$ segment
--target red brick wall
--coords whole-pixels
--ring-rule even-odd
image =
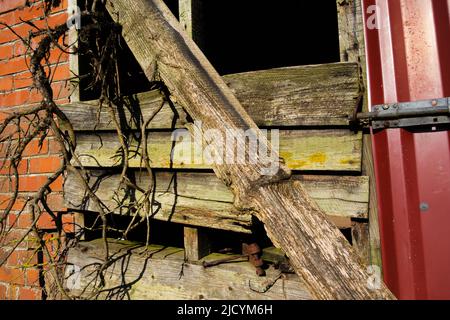
[[[9,29],[0,25],[0,122],[10,112],[12,107],[28,105],[40,101],[40,96],[35,89],[31,89],[32,82],[27,66],[27,59],[25,55],[25,47]],[[35,245],[30,235],[28,241],[22,243],[16,251],[11,255],[6,264],[0,267],[0,299],[42,299],[42,292],[39,279],[42,275],[41,268],[37,268],[38,264],[43,262],[36,253]],[[29,193],[35,191],[43,184],[48,174],[56,170],[60,164],[61,159],[58,150],[58,146],[50,137],[44,143],[40,150],[38,146],[38,140],[32,142],[27,148],[22,162],[19,168],[20,178],[20,198],[14,209],[19,211]],[[20,20],[31,20],[38,26],[46,26],[46,21],[43,17],[43,1],[28,1],[33,3],[31,7],[24,7],[26,0],[0,0],[0,21],[12,26],[13,30],[22,36],[26,36],[32,28]],[[59,103],[67,102],[70,91],[69,85],[65,80],[70,77],[68,55],[55,48],[52,52],[50,60],[56,70],[53,80],[55,98]],[[26,231],[30,225],[30,214],[26,212],[17,217],[17,213],[10,215],[7,222],[8,226],[12,226],[12,231],[0,245],[0,258]],[[8,171],[5,167],[0,173],[0,210],[4,210],[10,197],[11,188],[7,177]],[[63,210],[62,191],[62,178],[52,184],[52,189],[55,193],[50,196],[49,203],[53,210]],[[48,25],[53,26],[65,22],[67,18],[66,10],[67,6],[67,0],[63,0],[60,6],[52,11],[48,19]],[[43,215],[39,222],[39,227],[50,232],[55,229],[49,215]]]

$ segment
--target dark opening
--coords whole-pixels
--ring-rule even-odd
[[[164,0],[164,2],[168,7],[176,18],[178,19],[179,15],[179,0]]]
[[[154,220],[150,220],[150,242],[151,244],[175,247],[182,248],[184,244],[183,231],[183,225]],[[133,218],[130,216],[123,216],[112,214],[107,216],[108,224],[110,229],[107,233],[107,238],[117,239],[123,237],[123,233],[129,226]],[[92,240],[102,238],[102,223],[97,213],[85,212],[84,214],[85,226],[87,228],[84,232],[85,240]],[[144,243],[146,242],[147,234],[147,225],[145,221],[137,227],[131,230],[128,235],[126,240]]]
[[[315,64],[334,62],[339,62],[339,42],[336,0],[316,1],[301,1],[283,0],[277,1],[257,0],[219,0],[209,1],[203,0],[202,47],[203,51],[221,75],[225,74],[287,66]]]

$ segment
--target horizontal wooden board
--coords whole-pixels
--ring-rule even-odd
[[[248,233],[252,223],[252,218],[250,214],[242,214],[233,207],[233,194],[213,173],[187,172],[155,172],[156,185],[155,200],[161,204],[153,218],[159,220],[170,221],[187,225],[199,226]],[[368,210],[368,179],[364,177],[320,176],[306,176],[296,175],[293,179],[299,179],[312,197],[317,203],[329,216],[345,218],[366,218]],[[96,194],[110,210],[120,214],[126,211],[119,206],[129,203],[131,199],[138,199],[143,195],[139,192],[131,194],[123,187],[119,187],[120,178],[118,174],[108,173],[104,171],[90,171],[91,178],[90,183],[96,186]],[[81,182],[75,175],[69,173],[64,186],[64,194],[68,208],[78,210],[98,211],[93,203],[87,199]],[[130,177],[140,186],[144,188],[149,186],[150,178],[146,173],[137,171]]]
[[[107,297],[111,299],[121,299],[125,298],[142,300],[193,299],[254,300],[296,300],[311,299],[311,295],[297,275],[291,274],[284,274],[282,278],[279,271],[271,267],[266,271],[266,277],[258,277],[255,272],[255,268],[247,261],[238,261],[205,269],[201,264],[187,263],[184,259],[184,249],[162,247],[152,245],[147,248],[148,255],[142,254],[144,247],[128,242],[120,242],[111,240],[109,244],[110,254],[115,257],[115,262],[107,269],[105,279],[105,289],[121,287],[121,290],[116,290]],[[80,288],[87,288],[84,293],[85,296],[92,292],[92,276],[95,272],[95,265],[102,262],[104,253],[102,241],[97,240],[86,243],[81,243],[76,247],[69,250],[67,262],[79,267],[80,273],[71,275],[76,279],[80,279]],[[220,254],[213,254],[206,257],[204,261],[217,260],[227,256]],[[70,286],[72,295],[81,295],[82,291]],[[97,297],[105,300],[108,291]],[[73,280],[69,276],[68,283]]]
[[[361,168],[362,133],[357,134],[345,129],[332,129],[327,130],[280,130],[280,154],[284,159],[289,167],[294,170],[347,171],[360,172]],[[154,131],[149,133],[148,146],[149,157],[153,168],[205,169],[212,167],[202,160],[201,148],[195,148],[192,139],[179,139],[174,145],[171,132]],[[90,167],[112,167],[121,165],[122,161],[120,150],[121,146],[115,133],[104,132],[99,134],[87,133],[78,133],[77,138],[77,147],[76,151],[79,156],[83,166]],[[129,166],[134,167],[141,167],[140,149],[137,142],[131,142],[130,152],[131,156]],[[171,160],[172,149],[174,156]]]
[[[275,126],[348,126],[348,116],[353,114],[356,107],[360,89],[359,82],[358,66],[354,63],[336,63],[330,64],[289,67],[236,74],[224,76],[225,81],[257,125],[262,127]],[[164,103],[163,107],[149,124],[149,129],[165,129],[183,126],[187,121],[187,115],[179,105],[171,106],[163,101],[160,91],[153,91],[126,98],[119,109],[124,111],[118,113],[122,123],[136,129],[135,120],[140,118],[147,119]],[[96,116],[99,110],[95,101],[68,104],[61,108],[70,120],[76,130],[86,131],[95,130],[114,130],[113,124],[106,108],[100,109],[100,117]]]

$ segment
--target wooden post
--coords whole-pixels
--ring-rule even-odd
[[[201,49],[203,46],[203,0],[179,0],[179,17],[180,23],[187,33]]]
[[[361,0],[337,0],[337,4],[341,58],[341,62],[357,62],[360,64],[361,76],[361,83],[364,94],[362,111],[367,112],[368,108],[367,84],[366,63],[364,35],[364,25],[361,4]],[[372,142],[370,133],[366,132],[363,137],[362,174],[369,177],[369,188],[370,192],[369,209],[369,228],[360,225],[362,222],[354,222],[352,233],[354,235],[353,242],[367,264],[376,265],[382,268],[380,238],[379,231],[377,201],[376,183],[374,169],[372,149]]]
[[[185,259],[188,261],[197,261],[208,255],[210,252],[210,248],[208,238],[205,232],[201,228],[191,227],[184,227],[184,237]]]
[[[186,32],[196,43],[201,48],[202,32],[202,28],[200,23],[202,20],[202,12],[201,8],[202,4],[202,0],[179,0],[179,19],[180,23]],[[196,261],[201,259],[210,253],[209,249],[208,238],[204,230],[194,227],[184,227],[184,238],[185,258],[189,261]]]
[[[309,196],[299,181],[289,180],[291,173],[267,140],[220,76],[197,46],[188,36],[162,0],[138,0],[132,1],[118,0],[113,2],[107,2],[106,6],[113,19],[122,25],[124,38],[149,79],[154,79],[155,72],[166,85],[173,98],[182,105],[193,119],[203,122],[189,126],[191,130],[199,129],[204,132],[210,129],[218,130],[223,136],[229,129],[235,132],[251,130],[259,137],[258,143],[272,156],[271,166],[277,165],[275,170],[270,174],[266,173],[267,165],[260,161],[250,164],[225,163],[214,165],[215,174],[234,192],[236,208],[252,212],[265,226],[268,235],[275,245],[286,252],[296,272],[304,281],[312,296],[318,299],[390,299],[395,298],[383,283],[376,291],[367,286],[370,276],[349,243],[336,227],[326,219],[325,214]],[[210,149],[218,153],[223,146],[219,139],[215,139],[209,145]],[[225,148],[225,159],[235,158],[234,149]],[[246,144],[246,136],[238,133],[235,137],[238,144]],[[246,150],[244,159],[248,159],[250,153]]]

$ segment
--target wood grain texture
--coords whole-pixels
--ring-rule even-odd
[[[266,139],[260,139],[259,143],[272,153],[273,164],[280,163],[276,170],[269,175],[265,174],[265,166],[261,161],[254,164],[223,164],[214,167],[214,172],[233,192],[236,207],[242,210],[252,210],[253,214],[263,222],[270,238],[276,246],[284,250],[288,256],[297,274],[301,277],[312,296],[318,299],[390,299],[394,297],[383,284],[379,290],[371,290],[366,286],[369,275],[351,246],[339,230],[328,221],[324,213],[310,197],[299,181],[289,181],[291,173]],[[112,3],[107,1],[106,6],[112,17],[122,24],[124,38],[150,81],[157,74],[163,80],[172,94],[194,120],[201,120],[204,124],[203,130],[224,128],[259,131],[257,126],[225,83],[197,46],[185,33],[166,5],[160,0],[136,0],[132,2],[119,0]],[[220,145],[214,141],[210,146],[216,151],[220,150]],[[245,143],[245,136],[239,136],[241,143]]]
[[[183,231],[184,235],[184,244],[185,260],[190,261],[197,261],[210,254],[210,244],[208,240],[208,237],[206,233],[203,229],[194,227],[184,227]]]
[[[362,136],[345,129],[336,129],[332,130],[280,130],[280,153],[288,167],[295,170],[342,171],[349,171],[360,172],[361,168]],[[187,139],[182,138],[172,139],[172,132],[150,132],[148,139],[148,150],[152,168],[203,169],[213,168],[207,162],[200,148],[195,147],[194,141],[189,134]],[[90,167],[109,167],[120,166],[122,160],[120,150],[121,146],[116,134],[107,132],[98,134],[86,133],[77,133],[77,152],[83,166]],[[132,157],[129,162],[130,167],[141,167],[140,144],[132,139],[129,144]],[[226,147],[223,147],[223,159],[226,159],[225,155]],[[203,144],[203,150],[207,148],[207,144]],[[174,145],[172,140],[178,140]]]
[[[261,127],[280,126],[348,126],[348,116],[352,114],[357,102],[359,91],[359,82],[358,65],[353,63],[319,65],[282,68],[228,75],[222,77],[256,124]],[[75,130],[79,131],[98,130],[115,130],[107,109],[100,110],[101,117],[97,118],[98,106],[97,101],[71,103],[61,107],[64,112],[73,124]],[[121,115],[120,120],[131,128],[136,127],[130,114],[142,114],[144,121],[158,108],[164,103],[163,99],[159,91],[152,91],[125,98],[123,103],[118,110],[124,110],[115,114]],[[173,110],[166,102],[149,126],[150,129],[162,129],[181,128],[187,121],[186,112],[177,104]],[[98,118],[99,124],[94,120]]]
[[[179,172],[175,173],[163,172],[155,172],[156,185],[155,200],[162,205],[153,218],[160,220],[169,221],[190,225],[228,230],[248,233],[251,222],[251,215],[240,213],[233,205],[234,195],[217,177],[210,173],[199,173]],[[366,177],[318,176],[294,176],[294,179],[302,182],[308,193],[325,213],[333,218],[366,218],[368,209],[368,181]],[[120,206],[140,197],[140,192],[130,193],[127,188],[119,186],[119,175],[102,171],[91,171],[91,185],[96,185],[96,194],[109,209],[118,214],[124,211]],[[64,195],[69,209],[96,211],[95,205],[85,198],[82,184],[76,176],[69,174],[64,185]],[[131,177],[139,186],[144,187],[149,180],[147,174],[137,172]]]
[[[362,92],[364,94],[363,99],[362,111],[365,112],[369,111],[368,105],[367,86],[367,75],[365,47],[363,15],[361,5],[361,1],[351,0],[337,0],[338,19],[341,56],[341,61],[346,63],[349,62],[358,62],[360,67]],[[363,255],[368,256],[371,264],[382,268],[381,249],[381,245],[378,216],[376,183],[372,150],[372,139],[370,133],[363,134],[363,153],[362,170],[363,174],[368,176],[370,180],[369,222],[369,236],[363,239],[371,244],[364,247],[370,251]]]
[[[266,271],[267,277],[258,277],[255,273],[255,268],[248,262],[244,261],[221,265],[205,269],[200,264],[188,263],[184,262],[184,253],[182,249],[174,248],[164,248],[160,246],[149,246],[147,255],[139,254],[143,250],[132,243],[122,242],[116,242],[112,240],[110,244],[110,249],[117,261],[107,271],[105,289],[115,288],[111,294],[104,293],[99,295],[98,299],[166,300],[170,299],[189,300],[216,300],[302,300],[311,299],[311,295],[297,275],[287,274],[280,277],[280,273],[272,267]],[[92,270],[89,264],[101,262],[103,251],[101,243],[96,241],[83,243],[68,252],[68,262],[78,266],[83,270],[81,274],[75,274],[74,277],[80,276],[82,289],[87,285],[88,289],[85,294],[92,292],[92,285],[88,285],[93,276],[89,274]],[[213,254],[206,257],[205,261],[215,260],[225,257],[225,255]],[[69,293],[77,295],[82,293],[74,289]]]

